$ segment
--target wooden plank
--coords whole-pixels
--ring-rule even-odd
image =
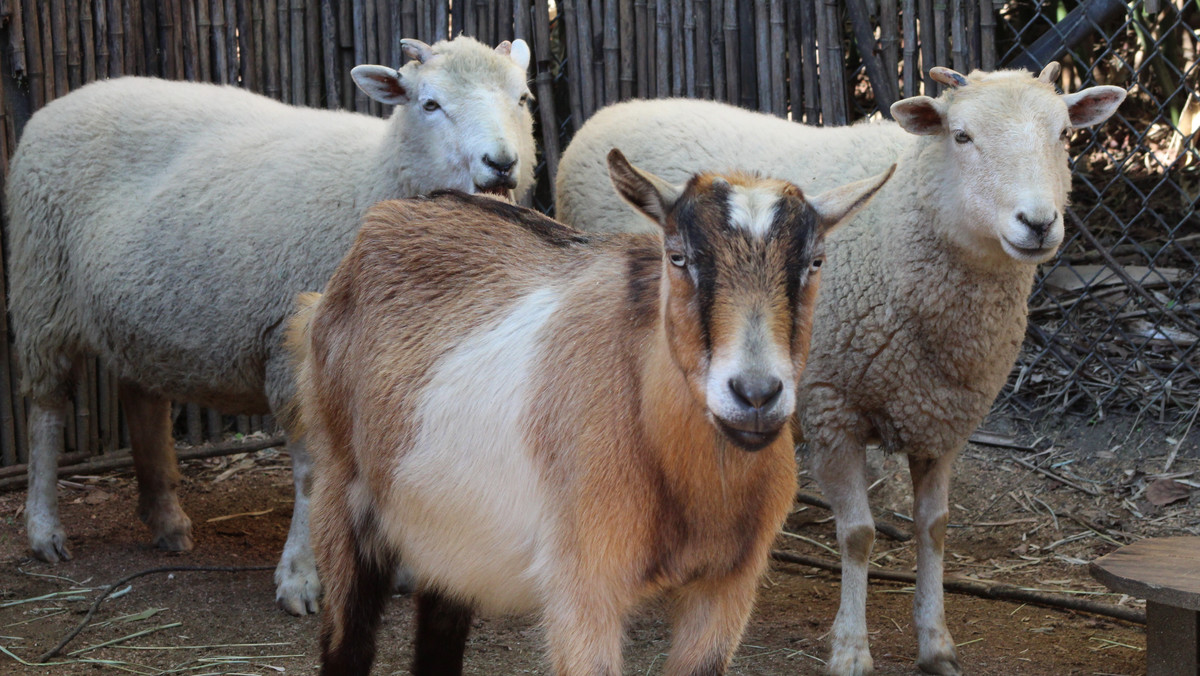
[[[1089,571],[1097,579],[1113,590],[1166,605],[1200,611],[1200,537],[1190,536],[1149,538],[1121,548],[1092,562]]]

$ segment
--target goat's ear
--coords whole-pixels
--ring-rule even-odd
[[[612,148],[607,157],[610,177],[619,195],[633,206],[652,220],[665,227],[668,214],[681,193],[681,189],[654,175],[634,167],[617,148]]]
[[[880,189],[893,175],[896,165],[894,164],[881,174],[828,190],[818,195],[807,198],[808,205],[819,215],[821,233],[826,234],[861,210],[877,193]]]
[[[528,45],[523,39],[516,39],[511,42],[505,41],[496,47],[497,54],[508,56],[523,70],[527,70],[530,62],[531,53]]]
[[[890,110],[893,117],[903,129],[915,135],[933,135],[942,132],[945,128],[943,113],[936,100],[925,96],[915,96],[898,101],[892,104]]]
[[[408,102],[409,96],[407,88],[403,83],[401,73],[389,67],[378,65],[360,65],[353,68],[351,72],[352,77],[359,88],[374,100],[389,105],[402,105]]]
[[[1124,100],[1126,96],[1126,91],[1120,87],[1104,85],[1091,87],[1062,97],[1067,106],[1072,126],[1077,127],[1086,127],[1098,124],[1109,118]]]

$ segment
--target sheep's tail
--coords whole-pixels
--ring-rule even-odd
[[[302,412],[302,404],[299,393],[303,391],[302,381],[308,377],[306,364],[309,351],[311,323],[323,294],[312,292],[306,292],[298,295],[296,301],[296,311],[289,320],[285,334],[285,347],[290,354],[294,373],[297,383],[296,392],[282,411],[277,412],[277,416],[289,433],[299,437],[304,433],[305,428]]]

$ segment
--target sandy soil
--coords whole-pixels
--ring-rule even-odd
[[[1140,536],[1197,533],[1187,500],[1160,507],[1146,500],[1145,489],[1169,452],[1164,433],[1127,423],[1096,427],[1049,422],[1036,426],[1000,422],[992,426],[1048,449],[1042,453],[970,446],[961,458],[954,490],[947,558],[948,573],[1066,593],[1086,593],[1098,601],[1138,606],[1139,601],[1109,594],[1087,574],[1086,562]],[[135,488],[130,471],[74,478],[59,487],[63,519],[72,539],[73,561],[53,566],[30,559],[25,544],[22,491],[0,494],[0,646],[27,660],[43,652],[79,622],[101,588],[129,573],[166,565],[273,566],[287,534],[292,498],[286,454],[269,452],[187,463],[181,498],[195,525],[195,551],[171,555],[150,549],[145,528],[134,518]],[[292,618],[274,608],[272,575],[268,572],[154,574],[133,581],[127,593],[102,605],[92,625],[67,648],[74,651],[149,629],[149,634],[73,656],[56,666],[24,667],[0,654],[0,673],[245,673],[250,674],[315,673],[317,617]],[[947,596],[948,624],[958,642],[961,663],[968,674],[1144,674],[1144,628],[1103,617],[951,594]],[[828,651],[825,638],[839,602],[837,576],[810,568],[775,563],[763,581],[757,608],[731,670],[732,674],[819,674]],[[545,674],[539,629],[528,618],[478,618],[468,648],[468,674]],[[868,605],[873,654],[879,674],[913,674],[916,648],[910,620],[912,593],[901,584],[872,583]],[[658,674],[669,646],[662,609],[650,607],[630,625],[625,674]],[[872,460],[877,482],[871,496],[879,519],[907,529],[908,479],[900,459],[875,455]],[[406,673],[412,601],[399,595],[388,604],[375,674]],[[834,545],[830,515],[819,508],[798,506],[784,530],[807,539],[782,536],[778,547],[810,555],[829,555],[812,542]],[[875,562],[888,569],[912,570],[912,546],[880,538],[875,549]],[[1199,466],[1192,441],[1173,463],[1172,472],[1186,483]],[[1098,493],[1072,488],[1019,465],[1014,458],[1026,459]],[[801,490],[817,491],[808,477],[801,475]]]

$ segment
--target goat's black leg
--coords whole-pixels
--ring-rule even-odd
[[[434,591],[417,592],[417,624],[412,671],[413,676],[458,676],[462,674],[464,652],[473,614],[472,608],[452,600]]]
[[[345,544],[348,556],[338,563],[353,568],[327,586],[321,639],[322,657],[321,676],[355,676],[369,674],[375,655],[376,645],[376,633],[386,601],[390,593],[393,568],[389,561],[379,562],[366,556],[350,536]]]

